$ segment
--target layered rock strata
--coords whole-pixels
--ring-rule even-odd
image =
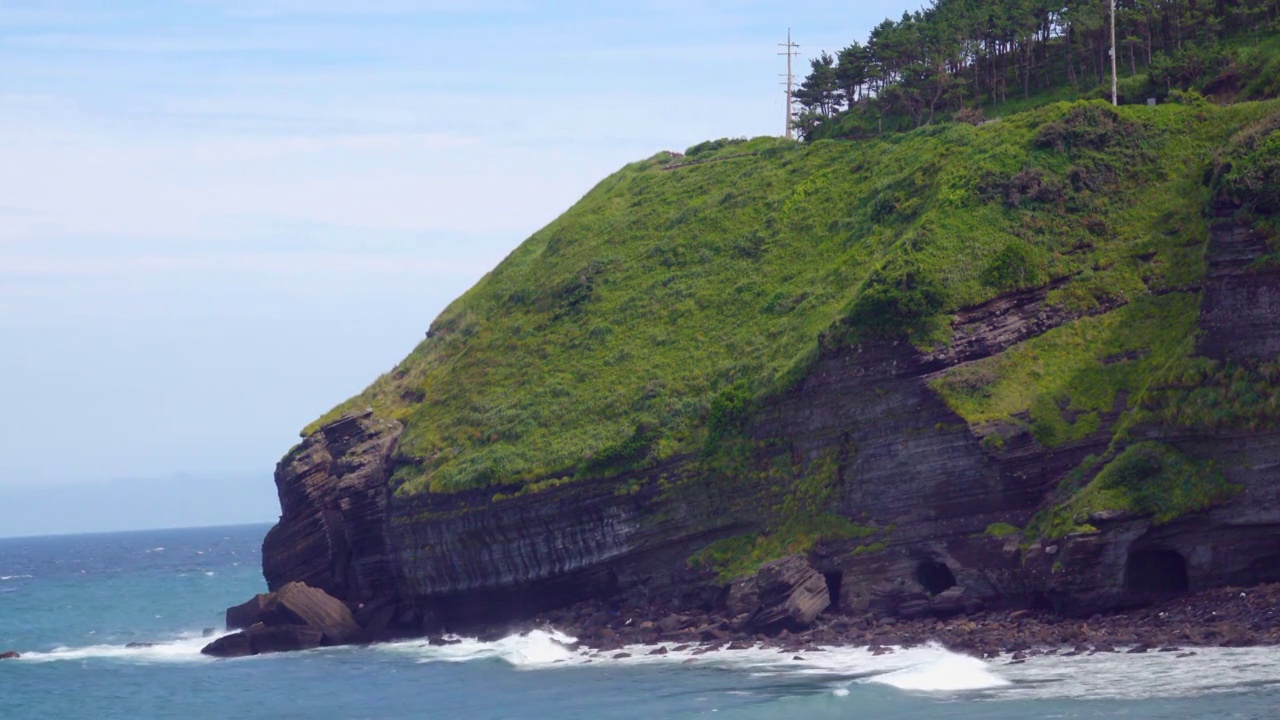
[[[1066,474],[1088,455],[1105,451],[1121,400],[1094,434],[1051,449],[1038,444],[1024,427],[1001,427],[1001,449],[984,448],[981,436],[939,398],[928,383],[949,368],[990,356],[1077,318],[1048,302],[1046,288],[1015,293],[957,314],[953,342],[937,353],[922,353],[906,343],[870,342],[831,351],[793,389],[769,401],[747,428],[757,467],[781,456],[797,466],[834,456],[837,493],[828,511],[884,531],[875,547],[857,539],[820,544],[808,555],[805,572],[784,562],[753,577],[758,627],[800,627],[825,610],[908,618],[1004,608],[1052,607],[1063,613],[1085,615],[1212,587],[1280,580],[1280,433],[1136,428],[1136,432],[1212,462],[1241,492],[1224,505],[1166,524],[1120,515],[1091,518],[1096,531],[1023,547],[1020,538],[990,537],[983,531],[996,522],[1024,527]],[[305,439],[276,468],[283,517],[264,542],[264,571],[272,589],[300,580],[346,602],[375,634],[411,633],[496,623],[591,599],[644,607],[721,607],[744,596],[689,563],[689,557],[718,539],[762,530],[774,487],[750,477],[724,478],[699,466],[695,457],[675,457],[646,470],[577,482],[411,496],[394,493],[391,483],[400,424],[366,412],[341,418]],[[1241,229],[1221,222],[1214,226],[1201,317],[1203,353],[1219,359],[1273,359],[1280,351],[1280,273],[1250,266],[1266,245]]]

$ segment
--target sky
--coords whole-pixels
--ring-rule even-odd
[[[784,114],[779,49],[790,26],[803,58],[862,39],[877,22],[921,1],[787,3],[719,0],[112,0],[3,0],[0,4],[0,407],[0,536],[272,520],[279,513],[270,473],[303,426],[389,369],[421,339],[434,316],[519,244],[622,164],[712,138],[781,134]],[[92,516],[100,497],[116,498],[109,527]],[[45,511],[62,501],[86,505],[82,514]]]

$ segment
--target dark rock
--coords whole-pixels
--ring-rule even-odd
[[[742,625],[752,631],[771,632],[775,633],[783,629],[795,632],[807,628],[830,603],[830,598],[824,577],[813,568],[802,555],[795,555],[764,564],[753,578],[755,593],[743,593],[755,596],[756,606]]]
[[[624,652],[620,652],[612,656],[612,659],[624,659],[632,657],[631,653]]]
[[[306,438],[277,465],[275,476],[282,512],[280,522],[269,531],[263,543],[263,570],[270,590],[278,590],[290,582],[304,582],[339,599],[355,602],[397,595],[387,521],[389,458],[403,428],[399,422],[378,418],[368,411],[345,415]]]
[[[321,647],[324,640],[324,633],[317,628],[294,625],[255,627],[245,632],[249,637],[253,654],[262,654],[305,650]]]
[[[156,643],[144,642],[130,642],[125,645],[126,648],[131,649],[137,649],[154,647]]]
[[[226,613],[226,630],[230,631],[246,629],[256,623],[264,621],[264,614],[274,609],[274,594],[263,593],[256,595],[245,603],[227,608]]]
[[[287,624],[304,625],[321,631],[324,645],[338,645],[363,642],[367,635],[356,622],[347,606],[323,591],[301,583],[289,583],[275,593],[278,611]]]
[[[1136,646],[1128,650],[1126,654],[1139,654],[1146,653],[1153,649],[1151,645],[1144,643]]]
[[[13,651],[7,651],[0,654],[0,660],[11,659],[19,659],[21,656],[19,652]]]
[[[247,630],[220,637],[204,647],[201,652],[206,655],[222,658],[244,657],[254,654],[252,644]]]
[[[669,652],[667,648],[663,647],[659,647],[647,653],[648,655],[653,656],[660,656],[667,655]]]

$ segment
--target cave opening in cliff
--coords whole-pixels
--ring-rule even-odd
[[[843,571],[834,571],[832,572],[824,573],[824,577],[830,601],[830,608],[832,612],[837,612],[840,606],[840,600],[841,586],[843,579]]]
[[[1128,558],[1125,577],[1125,587],[1131,591],[1145,593],[1163,593],[1186,592],[1190,586],[1188,572],[1185,558],[1177,551],[1165,549],[1146,549],[1132,552]]]
[[[916,569],[916,580],[930,595],[937,595],[957,585],[955,576],[947,565],[940,562],[930,560],[920,562]]]

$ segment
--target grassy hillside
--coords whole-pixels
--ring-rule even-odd
[[[982,126],[942,124],[856,143],[830,140],[803,145],[770,138],[704,143],[679,160],[665,153],[628,166],[603,181],[565,214],[529,239],[436,320],[426,340],[392,371],[322,419],[366,405],[405,422],[399,492],[439,492],[533,481],[561,482],[700,450],[707,440],[708,418],[737,402],[780,390],[802,375],[819,348],[879,336],[900,336],[923,348],[947,341],[950,312],[1016,289],[1058,282],[1050,300],[1081,311],[1128,302],[1122,309],[1074,323],[998,357],[941,378],[935,389],[976,429],[1003,422],[1030,422],[1037,440],[1052,446],[1085,432],[1120,398],[1135,407],[1151,376],[1189,359],[1211,195],[1238,192],[1266,203],[1276,165],[1276,103],[1110,107],[1097,101],[1039,107]],[[1104,363],[1104,359],[1136,352],[1137,363]]]

